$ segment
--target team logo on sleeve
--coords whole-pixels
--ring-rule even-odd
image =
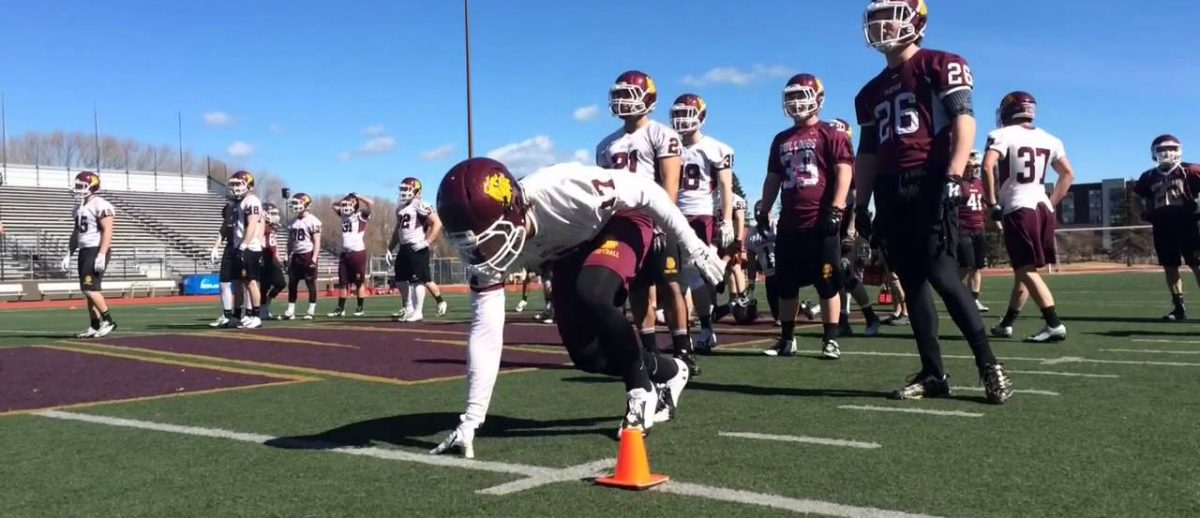
[[[513,201],[513,187],[511,181],[506,175],[499,173],[489,175],[485,178],[483,190],[485,194],[494,200],[504,205],[510,205]]]
[[[828,263],[824,263],[822,269],[822,278],[825,280],[830,280],[833,274],[833,268],[832,264]]]

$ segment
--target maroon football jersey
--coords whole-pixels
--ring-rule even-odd
[[[1200,191],[1200,166],[1186,163],[1182,164],[1165,173],[1156,168],[1143,172],[1135,184],[1133,192],[1143,199],[1145,210],[1156,217],[1191,216],[1195,209],[1195,197]]]
[[[855,99],[857,121],[864,131],[877,132],[879,144],[877,153],[879,174],[895,174],[903,170],[923,168],[939,174],[943,172],[935,169],[945,167],[950,162],[952,119],[942,107],[943,97],[960,90],[973,88],[973,79],[969,65],[962,57],[942,51],[921,49],[911,58],[896,68],[886,68],[864,86]]]
[[[984,193],[982,181],[979,177],[965,178],[962,184],[963,202],[959,209],[959,229],[967,232],[982,232],[985,227],[985,211],[986,207],[983,198]]]
[[[768,157],[768,174],[779,175],[782,179],[781,212],[778,229],[807,229],[816,226],[822,208],[831,204],[836,188],[836,167],[840,164],[852,165],[854,159],[849,138],[843,133],[825,124],[817,124],[810,126],[792,127],[777,134],[773,140]]]

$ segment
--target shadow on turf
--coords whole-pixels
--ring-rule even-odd
[[[367,420],[353,423],[313,435],[283,437],[267,441],[265,445],[286,449],[321,450],[345,447],[366,447],[381,443],[414,448],[429,449],[438,445],[421,438],[449,432],[459,424],[458,413],[437,412],[394,416]],[[552,420],[540,420],[508,417],[501,415],[489,415],[479,434],[489,437],[533,437],[598,434],[608,436],[612,435],[614,416]]]
[[[520,362],[501,360],[501,368],[523,368],[550,369],[574,369],[573,365],[565,364],[568,360],[564,358],[564,364]],[[412,361],[415,363],[424,364],[447,365],[456,365],[467,366],[467,361],[462,359],[444,358],[435,358],[433,359],[416,359]]]
[[[1101,336],[1121,338],[1165,336],[1170,337],[1183,337],[1181,336],[1193,337],[1198,334],[1195,330],[1182,330],[1176,331],[1142,330],[1117,330],[1090,332],[1084,333]]]
[[[691,381],[686,385],[686,390],[693,390],[760,396],[822,397],[827,398],[863,398],[888,399],[892,392],[888,391],[845,389],[812,389],[788,387],[778,387],[715,383],[699,381]],[[620,380],[614,378],[587,376],[564,378],[563,381],[585,383],[608,383]],[[947,399],[980,403],[987,400],[982,397],[952,395],[941,399]]]

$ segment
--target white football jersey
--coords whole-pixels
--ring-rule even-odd
[[[82,203],[76,207],[75,220],[79,248],[95,248],[100,246],[102,234],[99,224],[100,220],[115,216],[115,208],[107,201],[97,195],[91,195]]]
[[[399,237],[399,243],[406,246],[423,245],[426,237],[426,224],[430,215],[435,211],[432,205],[419,198],[415,198],[405,206],[396,209],[396,231]]]
[[[720,207],[717,203],[719,197],[718,180],[718,172],[724,169],[731,169],[733,164],[733,149],[729,146],[705,134],[698,142],[683,148],[682,158],[683,172],[681,180],[682,184],[678,197],[678,205],[686,216],[706,216],[715,215],[720,219]]]
[[[743,212],[747,210],[747,203],[744,198],[743,198],[735,193],[733,195],[733,200],[731,206],[731,212],[735,213],[739,210]],[[716,206],[720,208],[721,202],[721,197],[718,191],[717,196]],[[715,213],[713,215],[719,218],[720,215]]]
[[[259,198],[255,194],[249,193],[239,203],[238,208],[240,216],[238,219],[235,234],[235,238],[236,246],[240,248],[245,239],[248,221],[249,217],[253,215],[260,215],[260,220],[265,226],[265,220],[262,211],[262,204]],[[251,251],[261,251],[263,244],[263,233],[258,233],[260,234],[247,244],[246,248]]]
[[[760,270],[767,277],[774,276],[776,267],[775,258],[775,243],[776,239],[775,230],[776,221],[772,220],[769,227],[766,232],[761,233],[756,231],[751,233],[746,242],[747,250],[754,253],[759,265]]]
[[[342,252],[355,252],[362,251],[366,249],[364,237],[368,227],[368,222],[371,214],[367,211],[358,211],[348,216],[341,216],[341,230]]]
[[[1000,157],[998,168],[999,186],[998,200],[1005,214],[1024,208],[1035,208],[1042,203],[1053,211],[1044,186],[1046,176],[1054,162],[1066,156],[1065,149],[1061,140],[1040,128],[1027,128],[1020,125],[1011,125],[991,131],[988,135],[987,148],[998,153]]]
[[[311,253],[314,249],[314,240],[315,236],[321,233],[322,225],[320,220],[310,212],[301,217],[296,218],[290,226],[290,233],[289,238],[293,253]]]
[[[597,166],[607,169],[619,169],[642,175],[654,182],[658,182],[658,159],[680,155],[681,151],[680,137],[673,129],[652,119],[649,123],[631,133],[626,133],[622,127],[602,140],[597,147],[595,161]]]

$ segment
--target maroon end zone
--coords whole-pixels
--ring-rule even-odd
[[[0,349],[0,413],[80,404],[154,397],[218,389],[245,387],[291,381],[285,378],[235,373],[212,369],[181,366],[41,347]]]

